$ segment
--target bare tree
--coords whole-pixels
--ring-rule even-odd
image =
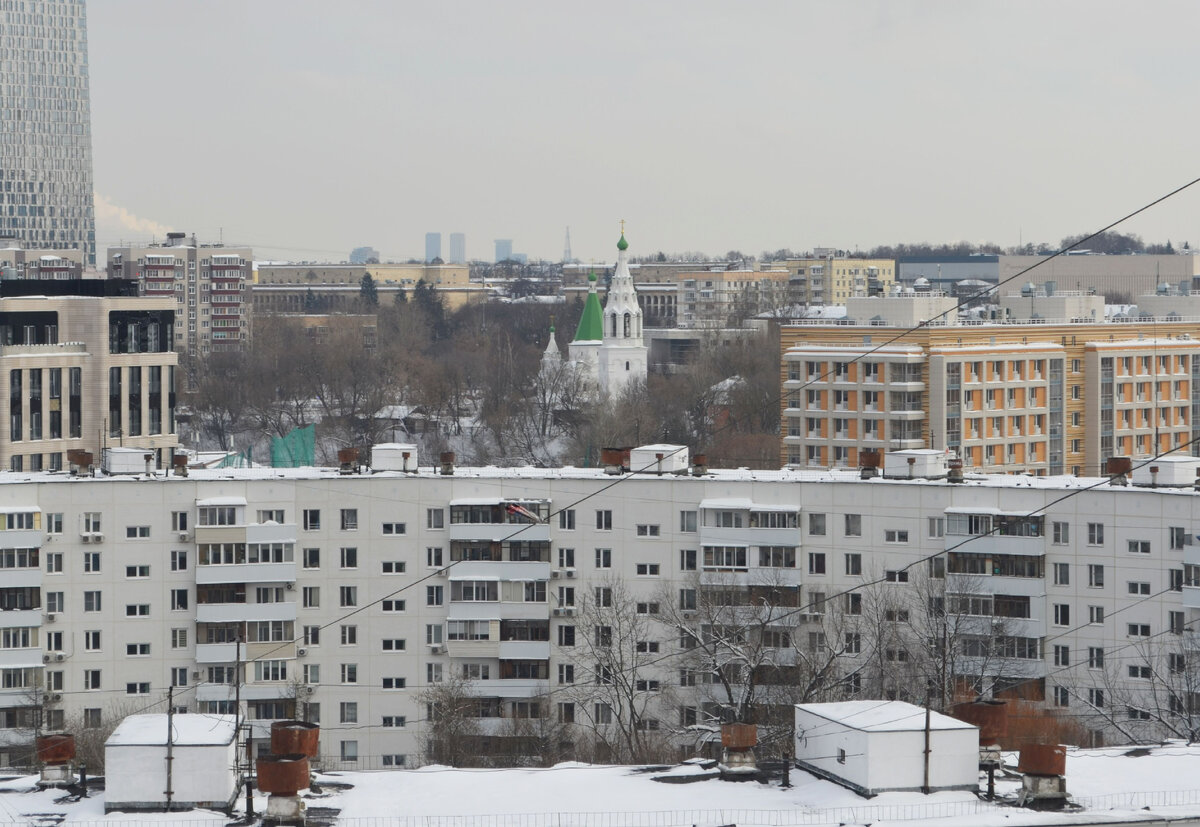
[[[423,731],[423,751],[427,762],[459,767],[477,765],[484,741],[480,725],[480,699],[473,693],[472,682],[452,674],[440,682],[428,685],[417,697],[426,708],[426,725]]]
[[[664,710],[672,708],[670,687],[661,683],[661,670],[655,666],[662,658],[661,629],[647,612],[638,612],[638,604],[621,578],[613,577],[599,582],[590,594],[582,595],[577,607],[575,682],[571,696],[575,704],[575,720],[588,740],[594,741],[602,758],[620,763],[640,763],[665,758],[668,745],[661,719]]]

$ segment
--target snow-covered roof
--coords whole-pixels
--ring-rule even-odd
[[[790,512],[801,510],[799,505],[787,505],[757,504],[747,498],[718,498],[702,500],[699,505],[699,509],[718,510],[741,510]]]
[[[174,745],[185,746],[205,746],[230,744],[234,739],[236,731],[236,717],[231,715],[214,715],[190,713],[173,715],[171,723],[171,740]],[[106,740],[106,746],[158,746],[167,744],[168,714],[160,713],[127,716]]]
[[[218,496],[197,500],[196,504],[198,507],[215,506],[246,506],[248,503],[246,497],[232,496]]]
[[[832,703],[797,704],[796,708],[825,719],[846,728],[867,732],[888,732],[922,730],[926,729],[926,710],[922,707],[900,701],[863,700]],[[975,729],[974,725],[931,711],[928,726],[931,730]]]

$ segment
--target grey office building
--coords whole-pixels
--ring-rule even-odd
[[[441,259],[441,233],[437,232],[429,232],[425,234],[425,263],[429,263],[436,259]]]
[[[96,255],[85,0],[26,0],[22,2],[0,2],[0,239],[14,240],[23,247],[54,250],[81,249],[86,264],[94,264]]]
[[[455,264],[461,264],[466,263],[466,245],[465,234],[460,232],[455,232],[450,234],[449,239],[449,258],[448,263]]]

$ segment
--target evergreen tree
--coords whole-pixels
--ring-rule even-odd
[[[363,276],[360,282],[360,297],[364,304],[370,307],[378,307],[378,294],[374,279],[368,271]]]
[[[304,299],[304,312],[307,314],[315,314],[319,312],[320,308],[319,302],[313,290],[310,286],[306,291]]]

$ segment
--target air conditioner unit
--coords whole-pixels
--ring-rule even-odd
[[[202,671],[196,670],[192,672],[192,680],[199,680],[202,676]]]
[[[44,655],[43,656],[43,663],[49,663],[51,660],[51,656],[50,654],[46,654]]]
[[[45,615],[45,623],[55,623],[58,618],[58,613],[49,613]]]
[[[445,653],[446,649],[444,644],[433,644],[429,647],[432,654],[441,654]]]
[[[65,657],[63,653],[56,653],[54,660],[57,662],[63,662]]]
[[[561,608],[554,608],[552,611],[552,616],[559,617],[564,616],[565,609]]]
[[[562,610],[564,616],[574,616],[575,612],[575,608],[569,606],[567,607],[563,607]]]
[[[288,582],[285,586],[286,590],[290,591],[295,589],[295,582]]]
[[[554,579],[560,578],[562,575],[562,571],[556,569],[551,571],[551,578]]]
[[[62,701],[63,697],[62,693],[55,693],[49,696],[51,702],[58,702]]]
[[[315,686],[308,685],[303,688],[306,695],[310,695],[314,694],[315,690]]]
[[[696,610],[684,610],[680,612],[682,617],[686,619],[693,619],[696,615]]]
[[[298,657],[303,657],[307,655],[307,648],[298,648],[296,651]]]
[[[93,535],[93,542],[98,543],[103,543],[105,539],[105,535],[101,533],[97,533]]]
[[[576,569],[566,569],[564,572],[566,578],[576,578]]]
[[[181,541],[188,541],[190,538],[189,532],[185,530],[178,531],[178,539]]]
[[[84,533],[81,537],[81,543],[88,543],[92,542],[92,536]]]

